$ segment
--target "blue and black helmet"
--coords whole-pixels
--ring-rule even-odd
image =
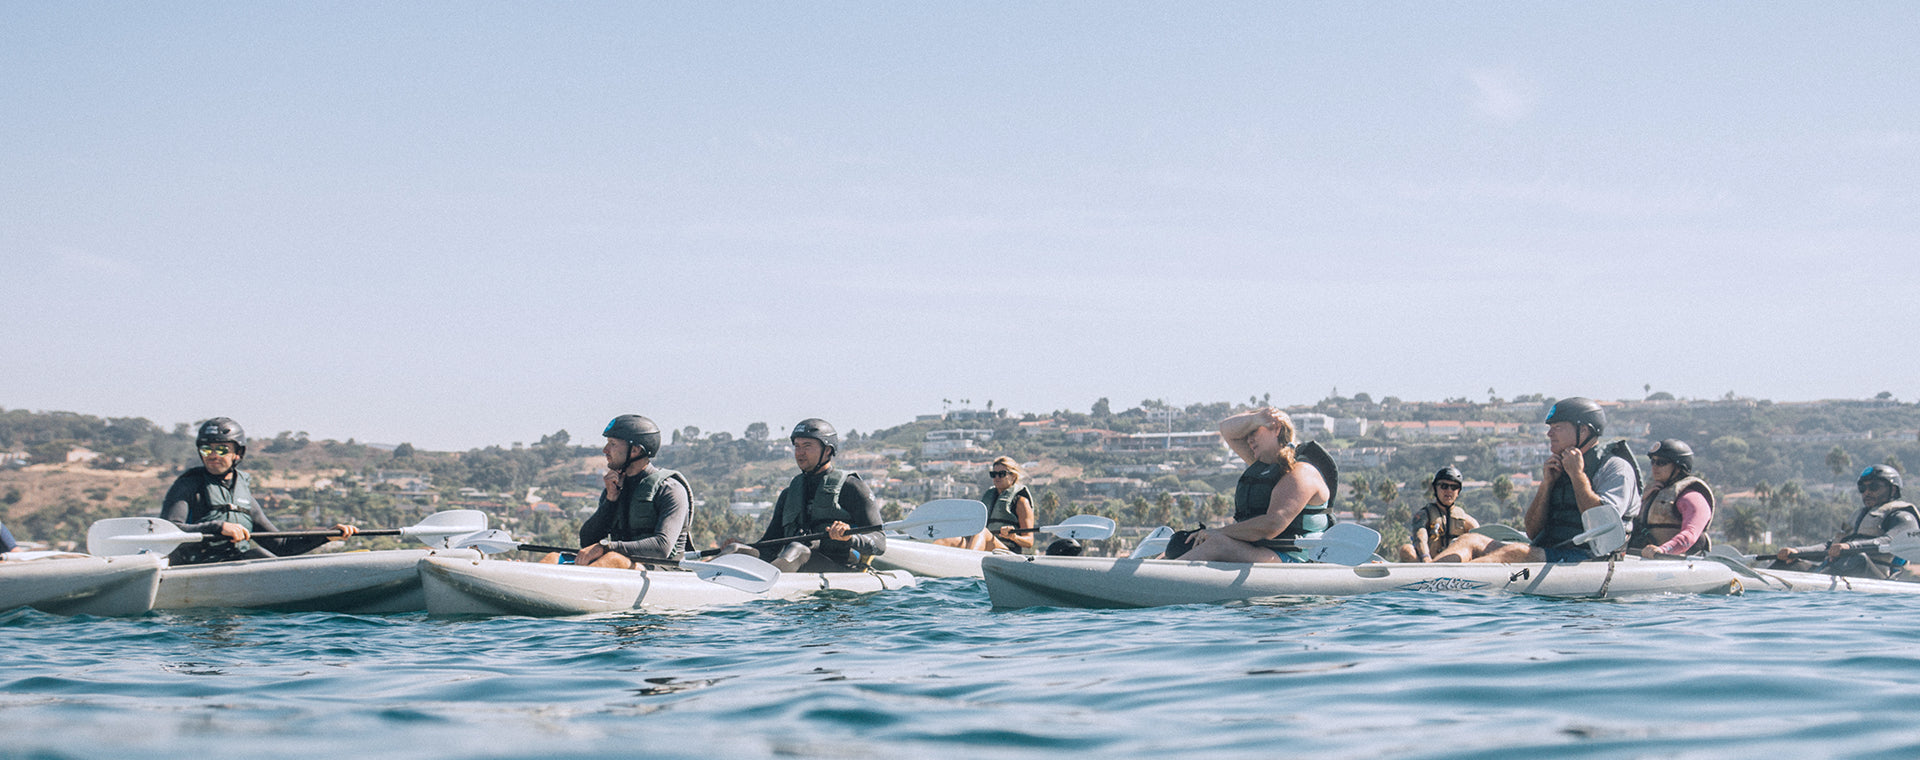
[[[1870,480],[1880,480],[1887,483],[1891,487],[1893,497],[1900,498],[1902,485],[1900,473],[1892,467],[1884,464],[1876,464],[1865,468],[1860,474],[1857,480],[1857,486],[1862,487]]]
[[[1559,422],[1565,422],[1575,425],[1588,427],[1597,436],[1604,432],[1606,421],[1604,410],[1592,399],[1584,397],[1571,397],[1557,401],[1549,410],[1545,422],[1550,425]]]
[[[641,450],[644,457],[653,458],[659,450],[662,437],[660,428],[650,419],[644,416],[632,414],[618,416],[611,420],[603,432],[603,436],[626,442],[632,446]]]

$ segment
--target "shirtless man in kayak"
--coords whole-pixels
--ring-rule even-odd
[[[1240,478],[1235,494],[1235,522],[1218,529],[1203,529],[1175,536],[1186,539],[1170,543],[1166,558],[1193,561],[1263,562],[1308,562],[1305,553],[1277,541],[1318,536],[1333,524],[1330,504],[1337,480],[1330,461],[1314,442],[1298,446],[1290,418],[1280,410],[1264,407],[1227,418],[1220,423],[1220,434],[1229,447],[1249,465]]]
[[[606,440],[602,450],[608,467],[597,509],[579,529],[580,550],[574,559],[577,565],[623,568],[632,568],[637,560],[677,561],[690,545],[692,506],[690,484],[680,472],[657,467],[652,463],[663,438],[659,426],[647,417],[631,414],[615,417],[602,432]]]
[[[252,541],[252,533],[278,531],[251,493],[252,475],[238,469],[246,450],[246,435],[237,422],[221,416],[203,422],[195,438],[202,465],[181,473],[164,496],[160,517],[177,524],[182,531],[218,535],[222,538],[181,544],[168,558],[175,566],[303,554],[325,544],[357,534],[358,528],[347,523],[333,526],[342,535],[330,537],[295,537]]]
[[[1598,557],[1591,543],[1574,544],[1569,541],[1584,532],[1583,514],[1598,509],[1611,520],[1622,522],[1622,538],[1628,521],[1638,513],[1640,502],[1639,478],[1636,463],[1622,441],[1603,448],[1599,444],[1606,422],[1604,411],[1591,398],[1573,397],[1554,403],[1546,418],[1550,455],[1543,465],[1540,485],[1524,514],[1525,533],[1531,541],[1500,541],[1474,532],[1465,535],[1434,557],[1434,562],[1577,562]]]

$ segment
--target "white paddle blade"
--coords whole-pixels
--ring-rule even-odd
[[[1510,526],[1498,524],[1483,525],[1469,532],[1487,536],[1497,541],[1526,543],[1531,541],[1524,532]]]
[[[478,510],[465,509],[436,512],[413,526],[400,529],[400,535],[414,538],[429,546],[440,548],[453,548],[451,542],[453,538],[488,530],[488,519],[485,513]]]
[[[700,579],[754,594],[762,593],[773,587],[779,580],[780,572],[776,567],[762,560],[740,554],[720,555],[710,561],[683,560],[679,563],[682,568],[693,571]]]
[[[909,535],[916,539],[925,540],[970,536],[985,530],[987,509],[984,503],[976,500],[954,499],[944,499],[927,502],[917,507],[904,519],[884,524],[888,528]]]
[[[1338,523],[1317,539],[1299,539],[1296,544],[1308,549],[1308,555],[1311,561],[1350,566],[1366,563],[1371,560],[1382,536],[1377,531],[1356,523]]]
[[[520,543],[506,531],[498,529],[490,529],[462,536],[450,536],[446,538],[447,548],[474,548],[484,554],[492,555],[516,550]]]
[[[1096,515],[1078,515],[1069,518],[1056,525],[1042,526],[1040,530],[1062,538],[1097,540],[1106,539],[1112,536],[1117,526],[1114,520]]]
[[[1586,544],[1590,552],[1597,557],[1606,556],[1626,545],[1628,539],[1624,524],[1617,513],[1611,507],[1598,507],[1581,512],[1581,516],[1584,532],[1569,540],[1573,544]]]
[[[97,556],[115,556],[145,553],[167,554],[181,544],[200,541],[206,538],[205,534],[183,532],[170,521],[152,517],[103,518],[89,528],[87,539],[88,553]]]
[[[1130,554],[1129,559],[1141,559],[1156,556],[1164,553],[1175,531],[1168,526],[1160,526],[1148,534]]]

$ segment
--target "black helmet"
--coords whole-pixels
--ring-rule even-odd
[[[1080,542],[1071,538],[1060,538],[1049,544],[1044,552],[1045,556],[1082,556],[1084,549]]]
[[[228,417],[215,417],[202,423],[196,436],[195,445],[200,446],[215,443],[232,443],[240,453],[244,454],[246,446],[246,434],[238,423]]]
[[[1648,451],[1649,460],[1656,464],[1664,462],[1675,465],[1682,474],[1691,474],[1694,469],[1693,452],[1688,444],[1678,439],[1664,439],[1654,444]]]
[[[1464,486],[1464,478],[1462,472],[1455,466],[1446,466],[1435,473],[1430,482],[1430,490],[1437,498],[1437,487],[1440,482],[1451,482],[1458,486]]]
[[[603,432],[603,436],[624,441],[641,450],[645,458],[651,458],[656,455],[659,449],[662,437],[660,429],[651,419],[641,415],[630,414],[617,416],[609,423]]]
[[[1869,480],[1876,479],[1881,480],[1889,484],[1892,489],[1892,495],[1896,498],[1900,497],[1902,484],[1900,473],[1892,467],[1882,464],[1876,464],[1868,467],[1861,472],[1857,481],[1857,485],[1862,485]]]
[[[840,439],[839,435],[833,426],[824,420],[817,418],[809,418],[797,424],[790,435],[790,441],[801,438],[811,438],[819,441],[828,448],[829,452],[836,452]]]
[[[1545,420],[1546,424],[1565,422],[1578,426],[1587,426],[1597,436],[1604,432],[1606,417],[1600,406],[1590,398],[1580,397],[1571,397],[1558,401],[1551,407]]]

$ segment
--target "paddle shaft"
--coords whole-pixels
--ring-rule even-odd
[[[783,538],[772,539],[765,541],[745,544],[757,550],[781,546],[791,543],[816,541],[830,538],[829,534],[825,532],[806,534]],[[886,529],[886,525],[873,525],[869,526],[854,527],[847,529],[846,534],[849,535],[876,532]]]
[[[516,545],[516,550],[520,551],[541,552],[551,552],[560,554],[564,556],[577,556],[581,549],[571,549],[562,547],[527,544]],[[669,560],[627,557],[637,564],[644,564],[652,566],[671,567],[679,567],[679,563]]]
[[[250,538],[287,538],[310,537],[334,537],[343,535],[343,531],[336,529],[316,529],[308,530],[261,532],[250,533]],[[373,536],[402,535],[402,529],[371,529],[357,531],[354,537]],[[208,536],[215,537],[222,535],[215,533]]]

